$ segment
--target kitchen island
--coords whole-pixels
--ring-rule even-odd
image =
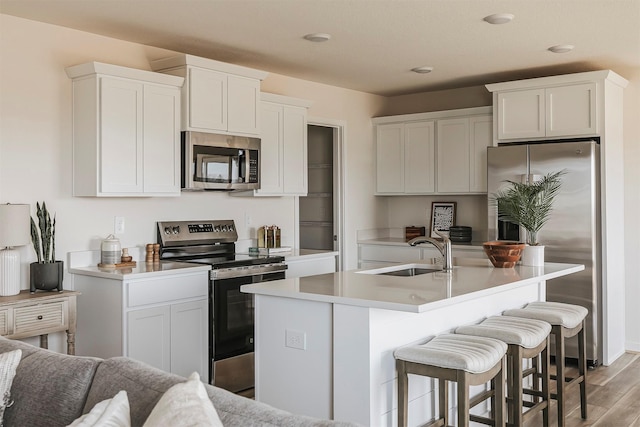
[[[349,271],[246,285],[240,290],[255,294],[256,384],[255,399],[295,413],[355,422],[369,426],[390,426],[396,424],[396,373],[393,352],[397,347],[423,342],[437,334],[447,332],[462,324],[477,322],[488,316],[499,314],[506,309],[545,299],[546,281],[583,270],[583,265],[546,263],[544,267],[517,266],[511,269],[493,268],[488,260],[470,260],[448,272],[441,271],[408,277],[380,274],[401,268],[392,266],[370,270]],[[409,425],[419,425],[433,417],[433,383],[430,379],[411,377],[409,394]],[[417,262],[402,267],[434,267]]]

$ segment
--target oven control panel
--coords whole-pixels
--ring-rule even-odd
[[[158,229],[158,236],[159,242],[164,246],[169,246],[188,243],[192,244],[199,242],[203,243],[220,242],[233,242],[237,241],[237,231],[233,220],[210,220],[208,221],[165,221],[157,223]]]

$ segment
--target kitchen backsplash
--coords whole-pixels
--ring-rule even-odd
[[[487,195],[466,195],[464,196],[404,196],[388,197],[388,226],[392,229],[403,229],[407,226],[424,226],[429,229],[432,202],[456,202],[456,216],[455,225],[463,225],[472,227],[473,231],[472,238],[475,242],[486,240],[487,230]]]

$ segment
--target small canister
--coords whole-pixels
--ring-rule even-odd
[[[267,227],[263,226],[258,229],[258,233],[257,244],[258,248],[265,248],[266,246],[266,228]]]
[[[276,227],[275,232],[275,243],[274,247],[276,248],[280,248],[281,246],[281,229],[278,227]]]
[[[121,256],[121,245],[119,240],[111,233],[106,239],[102,241],[101,246],[101,264],[106,265],[113,265],[117,264],[120,260]]]
[[[275,226],[270,226],[272,227],[267,227],[266,236],[266,247],[268,248],[272,248],[274,247],[275,239]]]

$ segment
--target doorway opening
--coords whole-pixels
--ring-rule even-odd
[[[342,156],[344,128],[344,124],[340,122],[330,122],[320,119],[314,120],[309,118],[308,123],[307,147],[308,163],[308,195],[299,197],[298,218],[300,249],[338,251],[337,269],[342,271],[342,242],[343,206],[342,199],[343,191]]]

